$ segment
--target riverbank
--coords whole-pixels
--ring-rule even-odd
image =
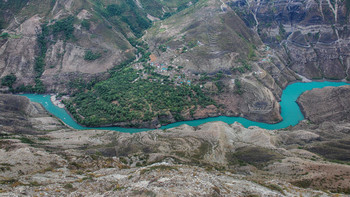
[[[280,104],[281,106],[281,116],[283,117],[283,121],[276,124],[271,124],[256,122],[240,117],[229,117],[223,116],[187,121],[183,121],[169,124],[165,126],[160,127],[159,129],[167,129],[179,126],[185,124],[192,126],[197,126],[203,124],[207,122],[220,121],[230,124],[237,122],[241,123],[245,127],[255,126],[271,130],[281,129],[298,124],[304,117],[296,101],[299,96],[304,92],[311,89],[316,88],[321,88],[329,86],[333,86],[336,87],[350,84],[343,82],[333,82],[326,81],[322,82],[315,82],[305,83],[299,82],[290,84],[283,91]],[[132,133],[144,131],[153,130],[145,128],[141,129],[137,128],[106,127],[85,127],[77,124],[65,110],[58,107],[51,103],[47,95],[38,95],[29,94],[23,95],[30,99],[31,101],[40,103],[51,113],[62,120],[64,122],[71,127],[75,129],[88,129],[111,130]]]
[[[160,194],[164,196],[187,194],[195,196],[216,196],[221,195],[232,196],[257,195],[272,196],[292,196],[297,193],[301,195],[324,196],[333,195],[329,192],[342,192],[348,194],[350,170],[349,163],[349,150],[346,146],[349,142],[349,123],[326,122],[314,125],[304,122],[296,126],[276,132],[254,127],[248,129],[237,123],[228,125],[222,122],[211,122],[195,127],[184,125],[170,129],[165,132],[161,130],[132,134],[101,130],[74,130],[65,127],[47,113],[42,105],[30,102],[25,97],[9,95],[0,95],[0,110],[0,118],[12,118],[1,131],[0,178],[0,194],[7,196],[34,196],[38,195],[55,196],[79,195],[134,196],[137,190],[139,194]]]
[[[57,100],[57,94],[53,94],[55,95],[51,95],[50,99],[52,103],[56,106],[60,108],[65,108],[65,106],[62,101],[65,99],[69,99],[69,97],[67,96],[62,96],[61,99]]]

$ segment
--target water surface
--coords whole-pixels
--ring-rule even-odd
[[[237,121],[245,127],[253,126],[257,126],[266,129],[272,130],[285,128],[289,126],[293,126],[299,123],[304,117],[300,110],[300,109],[296,102],[297,98],[304,92],[311,89],[316,88],[321,88],[329,86],[337,87],[350,84],[343,82],[330,82],[326,81],[324,82],[316,82],[304,83],[300,82],[291,84],[286,87],[283,91],[280,104],[281,106],[281,115],[284,120],[276,124],[270,124],[259,122],[251,121],[241,117],[230,117],[222,116],[197,120],[176,122],[162,127],[159,129],[166,129],[182,125],[183,124],[187,124],[191,126],[197,126],[204,123],[215,121],[222,121],[231,124]],[[123,132],[134,133],[143,131],[152,130],[153,129],[138,129],[132,128],[110,127],[85,127],[77,124],[65,110],[56,106],[52,103],[50,99],[50,95],[26,94],[21,94],[21,96],[25,96],[31,100],[31,101],[41,103],[46,109],[48,111],[60,119],[65,123],[71,127],[75,129],[90,129],[111,130]]]

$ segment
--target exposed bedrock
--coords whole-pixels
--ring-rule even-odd
[[[43,106],[37,103],[32,103],[28,98],[21,96],[12,95],[0,94],[0,107],[1,111],[0,116],[0,131],[4,132],[13,133],[23,133],[25,134],[36,133],[39,131],[43,131],[62,128],[64,127],[62,123],[55,118],[51,117],[47,112]]]
[[[316,124],[321,123],[327,121],[331,122],[335,122],[350,121],[350,99],[349,101],[350,93],[350,86],[343,86],[341,87],[328,87],[320,89],[314,89],[310,91],[303,93],[298,99],[298,103],[306,119],[310,120],[311,122]]]
[[[269,1],[265,0],[261,1],[241,0],[229,1],[229,5],[235,10],[245,23],[248,26],[255,30],[263,41],[265,43],[281,53],[285,53],[289,62],[288,67],[294,71],[310,79],[318,79],[322,78],[333,79],[343,79],[349,76],[348,68],[350,65],[349,39],[350,35],[349,28],[349,9],[345,1],[336,0],[334,1],[324,0],[318,1],[314,0],[306,1]]]
[[[73,82],[79,80],[91,81],[91,78],[95,78],[114,66],[133,56],[133,48],[121,33],[106,27],[108,25],[98,20],[95,24],[91,22],[89,29],[83,28],[80,23],[72,25],[74,30],[72,34],[75,39],[70,39],[58,38],[52,35],[46,38],[46,48],[44,71],[40,79],[42,80],[48,91],[63,92],[69,92],[69,82]],[[44,6],[41,1],[30,13],[26,12],[30,4],[29,2],[18,15],[8,14],[12,20],[8,21],[8,27],[3,31],[11,35],[5,39],[0,39],[0,78],[12,73],[16,75],[17,80],[13,87],[24,85],[33,85],[37,72],[35,69],[36,59],[43,50],[38,43],[38,37],[42,31],[42,26],[47,21],[52,21],[46,26],[54,25],[52,18],[56,20],[64,18],[77,11],[77,20],[92,19],[93,10],[88,10],[77,8],[69,1],[57,1],[55,6]],[[100,58],[93,61],[88,60],[84,57],[87,51],[92,51],[93,53],[100,54]],[[43,16],[42,12],[51,14],[44,15]],[[4,10],[4,14],[8,13]],[[30,1],[33,3],[37,1]]]

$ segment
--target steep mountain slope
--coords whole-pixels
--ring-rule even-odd
[[[228,7],[220,1],[212,0],[200,2],[195,6],[184,11],[166,20],[157,22],[147,33],[143,38],[149,45],[153,56],[152,64],[158,67],[169,67],[182,68],[181,72],[185,74],[185,82],[189,81],[194,81],[201,85],[206,92],[213,95],[214,100],[226,109],[220,113],[224,115],[242,115],[254,120],[269,122],[275,122],[281,120],[279,113],[279,106],[277,102],[280,97],[282,90],[288,82],[296,79],[292,72],[285,67],[285,63],[275,53],[264,46],[255,32],[246,27],[241,19]],[[180,76],[177,83],[181,83],[184,79]]]
[[[326,0],[316,1],[312,0],[306,1],[256,1],[236,0],[234,1],[228,1],[229,5],[238,13],[248,26],[258,32],[263,42],[288,56],[288,67],[300,74],[310,79],[343,79],[348,78],[349,73],[348,69],[350,65],[349,60],[349,24],[350,20],[349,15],[350,2],[347,0]]]
[[[33,90],[29,87],[19,89],[18,91],[26,91],[43,92],[47,91],[58,92],[67,92],[69,81],[81,80],[88,81],[118,64],[135,57],[135,49],[128,41],[142,35],[143,30],[149,27],[152,23],[146,16],[150,16],[143,7],[136,2],[127,0],[113,1],[78,0],[39,1],[35,0],[23,1],[0,1],[0,14],[3,18],[2,25],[2,35],[0,39],[0,78],[14,73],[18,79],[13,87],[18,87],[22,85],[33,85]],[[179,9],[185,9],[190,1],[183,1],[179,4],[174,1],[168,1],[156,9],[150,9],[151,13],[156,12],[158,17],[168,17]],[[42,81],[46,89],[40,88],[35,88],[35,84],[42,86],[38,80]],[[159,1],[144,1],[152,5]]]
[[[94,5],[87,1],[56,1],[55,3],[38,1],[29,1],[9,22],[7,28],[3,32],[9,33],[9,37],[1,40],[1,77],[15,72],[18,80],[14,86],[33,84],[35,78],[42,80],[47,87],[47,91],[60,91],[65,90],[70,80],[73,80],[81,75],[86,77],[103,72],[126,59],[133,56],[132,47],[128,42],[125,36],[120,32],[115,31],[111,26],[109,29],[109,22],[92,10]],[[91,51],[100,54],[101,57],[93,61],[84,57],[87,51]],[[82,21],[86,21],[88,25],[83,28]],[[42,28],[48,28],[47,32],[43,32]],[[67,20],[69,16],[74,16],[71,20]],[[11,11],[2,11],[7,12],[11,13]]]

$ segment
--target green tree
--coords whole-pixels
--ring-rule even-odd
[[[82,19],[81,25],[82,27],[88,30],[90,29],[90,22],[88,20],[84,19],[83,21]]]
[[[86,51],[84,56],[84,60],[92,61],[97,59],[101,57],[101,54],[99,53],[94,53],[90,50],[89,50],[87,51]]]
[[[10,74],[2,78],[1,83],[1,85],[5,86],[9,86],[7,87],[12,88],[13,84],[15,83],[17,79],[15,75],[14,74]]]
[[[11,36],[7,33],[2,33],[0,36],[1,38],[6,39],[10,37]]]

